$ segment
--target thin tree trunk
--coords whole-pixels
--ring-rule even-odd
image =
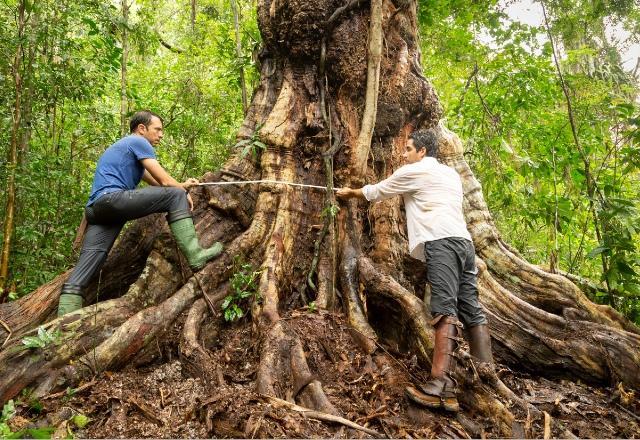
[[[191,29],[193,31],[195,31],[196,14],[197,6],[196,0],[191,0],[191,17],[190,15]]]
[[[239,28],[239,13],[237,5],[235,0],[230,0],[231,6],[234,16],[235,42],[236,40],[236,55],[239,60],[242,56],[242,51]],[[241,87],[242,97],[243,113],[246,115],[248,107],[247,94],[245,78],[244,72],[244,68],[241,66],[239,70]]]
[[[122,0],[122,15],[123,19],[122,36],[122,50],[121,69],[120,112],[121,133],[124,137],[128,131],[127,122],[128,105],[127,90],[127,78],[128,46],[128,31],[129,5],[126,0]]]
[[[8,278],[11,243],[14,230],[16,199],[16,187],[15,183],[18,161],[18,157],[17,153],[21,138],[22,98],[22,94],[23,90],[21,73],[23,61],[23,50],[22,41],[24,37],[25,29],[25,0],[22,0],[18,7],[18,43],[12,68],[15,88],[15,96],[10,146],[8,157],[7,170],[7,198],[4,222],[2,252],[0,258],[0,289],[4,289],[7,283]]]
[[[380,75],[380,66],[382,51],[382,0],[371,0],[371,10],[369,36],[369,43],[367,63],[367,82],[365,94],[365,108],[355,151],[356,156],[354,161],[355,165],[353,175],[355,179],[354,183],[363,183],[359,180],[364,177],[376,120]]]
[[[593,219],[596,236],[599,245],[602,245],[602,234],[600,228],[600,224],[595,204],[595,200],[597,189],[596,183],[590,169],[590,158],[580,144],[571,101],[568,88],[560,67],[556,48],[547,15],[545,1],[540,1],[542,7],[546,30],[551,44],[553,57],[561,88],[566,100],[568,117],[574,142],[584,164],[585,178],[590,209]],[[608,274],[608,262],[604,252],[600,254],[604,274]],[[608,278],[609,277],[605,277],[605,281],[609,295],[609,301],[610,305],[614,305]]]

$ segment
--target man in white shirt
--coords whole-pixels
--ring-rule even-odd
[[[437,161],[438,147],[437,137],[432,130],[422,130],[411,133],[403,157],[408,164],[398,169],[388,178],[374,185],[367,185],[360,189],[342,188],[336,193],[339,198],[360,198],[375,202],[399,195],[403,196],[407,221],[410,255],[427,263],[427,280],[431,286],[431,310],[435,332],[434,351],[430,381],[416,388],[408,387],[406,391],[407,397],[413,401],[431,408],[443,408],[450,411],[458,411],[459,407],[456,396],[457,384],[452,375],[455,368],[455,353],[459,344],[462,325],[458,316],[469,330],[471,353],[478,361],[493,364],[487,320],[478,300],[475,254],[475,250],[465,222],[462,204],[463,194],[461,179],[455,170]]]

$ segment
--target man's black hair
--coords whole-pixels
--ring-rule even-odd
[[[418,152],[423,149],[426,149],[425,156],[430,157],[436,158],[438,154],[438,142],[437,137],[433,130],[429,129],[430,130],[421,130],[415,131],[408,137],[413,140],[413,143],[417,153]]]
[[[147,128],[150,124],[153,117],[157,117],[162,123],[163,121],[162,117],[151,111],[147,110],[140,110],[133,115],[130,120],[130,131],[132,134],[141,123]]]

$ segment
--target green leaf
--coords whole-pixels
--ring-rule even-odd
[[[75,415],[72,419],[73,423],[79,428],[83,428],[88,424],[90,420],[87,416],[82,414],[77,414],[79,415]]]
[[[50,439],[54,432],[55,432],[55,428],[51,427],[44,427],[46,428],[28,429],[26,430],[29,436],[34,439]]]
[[[634,283],[625,283],[624,288],[624,290],[630,293],[635,296],[640,296],[640,284]]]
[[[44,348],[45,344],[42,340],[37,337],[29,336],[30,337],[26,337],[21,340],[22,344],[29,348]]]
[[[222,309],[225,310],[228,308],[230,303],[232,302],[233,298],[233,297],[229,295],[225,297],[222,304]]]
[[[16,412],[14,402],[13,400],[9,400],[8,402],[4,404],[1,416],[0,417],[0,423],[4,423],[5,422],[14,416]]]
[[[588,258],[592,258],[598,255],[606,252],[610,252],[610,248],[605,246],[598,246],[589,252],[586,257]]]
[[[234,145],[234,148],[243,146],[248,145],[251,143],[251,139],[245,139],[241,140]]]
[[[634,276],[637,274],[634,270],[627,262],[623,261],[619,261],[617,262],[618,272],[624,274]]]

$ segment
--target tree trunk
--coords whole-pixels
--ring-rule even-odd
[[[196,0],[191,0],[190,7],[190,18],[191,28],[192,32],[195,31],[196,16],[197,8],[197,4]]]
[[[234,18],[234,30],[236,46],[236,55],[239,61],[242,56],[242,49],[239,28],[239,14],[238,5],[236,4],[236,0],[230,0],[231,6],[233,12]],[[247,95],[247,91],[244,72],[244,68],[241,66],[239,70],[241,90],[242,101],[243,109],[244,114],[246,114],[248,107]]]
[[[20,345],[20,337],[50,317],[66,273],[17,302],[0,306],[0,317],[14,332],[0,356],[0,401],[6,401],[28,385],[47,393],[47,377],[64,374],[70,383],[99,372],[124,366],[185,313],[182,355],[192,373],[223,384],[215,354],[200,342],[206,332],[203,322],[219,322],[219,317],[205,317],[207,307],[216,316],[238,256],[262,270],[258,284],[261,300],[251,304],[251,331],[255,332],[259,360],[252,383],[260,394],[285,399],[323,414],[342,415],[341,402],[328,393],[318,371],[336,368],[340,363],[333,354],[337,339],[323,343],[327,366],[311,356],[311,348],[336,319],[347,323],[357,357],[380,360],[392,350],[414,354],[423,370],[429,369],[434,337],[426,305],[421,299],[426,283],[424,268],[409,257],[400,197],[371,205],[353,202],[343,205],[336,218],[323,208],[333,202],[323,191],[270,184],[203,186],[194,191],[196,227],[204,246],[223,239],[226,251],[196,274],[190,273],[169,237],[162,216],[152,216],[135,223],[114,248],[104,269],[97,304],[46,325],[62,329],[62,343],[31,353]],[[365,156],[364,182],[374,182],[386,177],[401,165],[401,157],[408,135],[417,128],[434,128],[439,136],[442,161],[460,173],[465,191],[464,211],[478,256],[480,298],[489,318],[496,358],[514,369],[537,372],[550,377],[580,379],[597,384],[622,383],[625,387],[640,388],[640,331],[610,307],[592,304],[570,280],[527,263],[502,241],[492,221],[479,184],[465,160],[461,140],[439,123],[442,113],[435,91],[421,73],[414,3],[383,0],[380,5],[384,50],[380,53],[379,82],[368,65],[370,10],[358,1],[282,2],[263,0],[258,3],[258,19],[265,47],[260,56],[261,79],[237,137],[250,140],[256,133],[267,148],[255,156],[235,154],[220,171],[203,176],[202,181],[276,180],[338,187],[352,181],[362,159],[360,136],[367,125],[367,92],[372,81],[378,88],[371,147]],[[481,373],[485,386],[480,388],[467,373],[474,368],[464,352],[456,375],[463,388],[462,405],[495,422],[497,436],[511,435],[515,406],[530,411],[532,406],[508,389],[495,374]],[[295,330],[308,300],[322,309],[305,332]],[[73,368],[64,367],[73,359]],[[389,436],[403,435],[395,430]]]
[[[2,251],[0,255],[0,290],[4,289],[8,280],[12,237],[14,232],[16,201],[16,176],[18,164],[18,150],[21,146],[22,136],[22,100],[23,86],[22,82],[23,56],[23,41],[26,27],[25,16],[25,2],[21,1],[18,6],[18,42],[12,65],[12,69],[15,91],[11,137],[7,165],[7,196],[3,232]]]
[[[121,4],[123,21],[122,28],[122,37],[121,74],[120,97],[120,131],[122,136],[126,135],[129,131],[127,122],[128,116],[127,77],[127,66],[129,53],[128,38],[129,12],[130,5],[127,2],[127,0],[122,0]]]

